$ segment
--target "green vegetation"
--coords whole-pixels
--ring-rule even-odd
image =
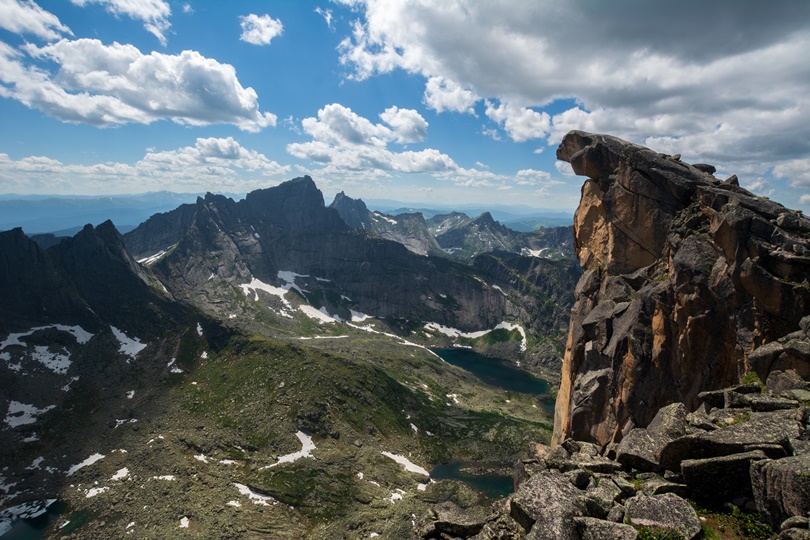
[[[766,386],[755,371],[750,371],[744,375],[744,376],[741,380],[741,384],[757,383],[762,389]]]
[[[684,540],[683,535],[672,529],[667,529],[647,527],[638,528],[638,536],[639,540]]]
[[[769,540],[775,538],[776,534],[771,527],[764,522],[762,516],[756,513],[745,512],[736,506],[728,503],[720,510],[714,510],[705,508],[692,501],[692,504],[703,523],[703,539],[708,540],[720,539],[739,540]]]

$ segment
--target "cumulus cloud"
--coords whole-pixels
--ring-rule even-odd
[[[0,42],[0,96],[16,99],[30,108],[35,108],[64,121],[106,126],[130,123],[148,124],[160,119],[169,119],[177,123],[197,126],[221,123],[232,124],[243,130],[254,132],[276,124],[276,115],[259,112],[257,93],[251,88],[245,88],[239,83],[234,67],[203,56],[195,51],[184,51],[178,55],[169,55],[153,52],[145,56],[134,46],[115,43],[109,46],[93,39],[63,40],[42,47],[27,43],[23,48],[28,57]],[[54,73],[34,64],[33,60],[54,68]]]
[[[0,177],[4,190],[31,193],[140,193],[144,191],[166,189],[167,184],[184,191],[199,191],[225,188],[241,191],[265,186],[270,182],[280,180],[291,171],[289,166],[283,166],[260,153],[243,147],[235,140],[230,138],[198,138],[194,145],[166,151],[149,151],[134,164],[113,162],[85,165],[69,164],[44,156],[30,156],[15,160],[4,154],[0,154]]]
[[[60,22],[58,17],[43,9],[31,0],[0,0],[0,27],[17,34],[30,34],[46,40],[57,40],[66,34],[72,35],[71,30]]]
[[[791,186],[802,188],[810,188],[810,158],[804,158],[786,161],[775,166],[772,171],[774,176],[778,178],[788,180]]]
[[[142,21],[146,30],[157,38],[164,47],[168,43],[164,33],[172,26],[168,19],[171,15],[171,9],[168,3],[163,0],[70,0],[73,4],[83,7],[89,4],[98,4],[104,7],[108,12],[118,16],[126,16],[132,19]]]
[[[239,40],[255,45],[268,45],[274,37],[280,36],[283,32],[283,25],[279,19],[274,19],[267,14],[263,15],[250,14],[241,18],[242,33]]]
[[[455,168],[456,164],[450,157],[434,149],[397,152],[388,149],[389,143],[406,143],[419,142],[426,137],[428,124],[417,111],[392,106],[379,115],[385,124],[376,124],[338,103],[332,103],[318,111],[318,117],[305,118],[301,123],[304,132],[312,138],[310,142],[289,144],[286,149],[291,155],[303,159],[309,159],[326,167],[330,173],[340,170],[362,172],[370,177],[385,175],[392,171],[407,173],[441,171]]]
[[[513,141],[522,142],[531,139],[543,138],[550,132],[550,117],[546,112],[541,113],[524,107],[515,106],[509,103],[502,103],[496,107],[492,102],[486,100],[486,115],[492,120],[502,126]]]
[[[491,117],[515,140],[544,138],[553,145],[571,128],[609,132],[638,143],[660,144],[693,160],[757,165],[762,172],[784,159],[803,159],[810,155],[810,65],[804,60],[810,47],[810,1],[794,0],[766,3],[731,0],[648,2],[626,0],[604,3],[587,0],[475,2],[457,0],[429,3],[418,0],[340,0],[360,12],[360,18],[339,48],[342,63],[350,70],[350,78],[359,80],[400,69],[426,78],[425,104],[438,111],[470,111],[476,95],[501,105],[489,107]],[[542,117],[548,105],[571,102],[566,111],[547,119]],[[451,98],[455,87],[473,91],[467,100]]]
[[[428,124],[424,119],[417,111],[410,109],[402,109],[394,106],[385,110],[379,117],[392,128],[392,137],[396,142],[403,143],[413,143],[422,141],[427,135]]]
[[[427,106],[438,112],[448,111],[474,114],[474,104],[481,99],[471,90],[465,89],[453,81],[439,76],[434,76],[427,80],[424,95],[424,100]]]

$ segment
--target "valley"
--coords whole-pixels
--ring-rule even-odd
[[[0,318],[5,421],[2,425],[2,521],[9,526],[17,518],[33,517],[48,501],[58,500],[59,513],[43,533],[46,537],[107,538],[111,536],[146,538],[207,537],[215,530],[219,538],[306,538],[407,537],[417,518],[435,504],[449,499],[465,506],[490,504],[488,496],[456,478],[511,477],[514,461],[532,441],[550,441],[557,374],[578,265],[569,257],[555,260],[523,256],[515,236],[511,253],[487,253],[457,261],[440,249],[434,256],[412,252],[408,245],[348,227],[334,210],[327,208],[312,180],[305,177],[252,194],[240,202],[212,195],[152,218],[122,237],[109,222],[43,248],[16,229],[0,235],[9,269],[0,280],[11,302]],[[454,348],[493,356],[492,362],[536,382],[515,389],[446,362],[440,351]],[[437,465],[459,463],[439,470],[440,480],[426,474]],[[29,281],[20,296],[19,280]]]

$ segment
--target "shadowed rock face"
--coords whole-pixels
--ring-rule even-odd
[[[810,375],[809,356],[782,344],[788,334],[799,330],[799,320],[810,312],[810,219],[738,187],[735,176],[724,182],[712,176],[713,166],[684,164],[677,156],[669,156],[608,136],[572,131],[563,139],[556,156],[571,163],[576,173],[587,176],[574,225],[576,253],[585,271],[577,287],[557,404],[553,444],[570,437],[602,444],[621,440],[632,428],[646,426],[662,406],[680,401],[693,411],[698,403],[697,393],[735,384],[747,371],[755,371],[763,381],[771,369],[795,369],[802,376]],[[754,350],[778,340],[769,350]]]

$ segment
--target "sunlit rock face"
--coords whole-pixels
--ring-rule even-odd
[[[735,384],[746,372],[755,371],[763,381],[772,369],[795,369],[804,376],[810,376],[810,355],[801,346],[789,347],[791,333],[800,331],[800,320],[810,313],[810,219],[739,187],[735,176],[725,180],[714,178],[715,167],[702,164],[693,165],[610,136],[573,131],[564,137],[556,156],[570,163],[577,174],[587,176],[574,224],[576,253],[585,271],[577,286],[556,409],[554,444],[568,438],[605,444],[619,440],[635,427],[646,426],[662,406],[681,401],[693,410],[698,404],[697,393]]]

